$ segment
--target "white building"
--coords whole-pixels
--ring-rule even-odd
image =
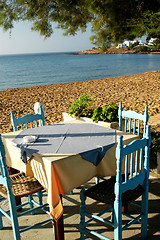
[[[126,40],[127,41],[122,42],[124,43],[118,44],[117,48],[124,48],[128,47],[132,44],[134,44],[137,40],[130,41]],[[139,39],[138,41],[140,42]],[[141,44],[142,44],[142,43],[141,42]]]
[[[128,40],[127,40],[120,44],[118,44],[117,48],[124,48],[128,47],[132,44],[136,43],[138,40],[139,44],[139,45],[143,45],[144,43],[143,44],[142,39],[137,39],[132,41]],[[155,39],[154,38],[154,40],[155,40]]]
[[[156,38],[152,38],[148,41],[148,45],[152,45],[150,46],[154,45],[154,41],[158,39]]]

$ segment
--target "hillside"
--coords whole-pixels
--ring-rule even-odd
[[[153,53],[157,54],[160,53],[160,52],[140,52],[136,50],[128,50],[125,48],[121,49],[123,48],[110,47],[106,52],[101,53],[100,51],[101,50],[97,48],[97,49],[84,50],[84,51],[76,53],[77,54],[81,55],[82,54],[131,54],[140,53],[138,54],[142,53],[140,54],[144,53],[143,54]]]

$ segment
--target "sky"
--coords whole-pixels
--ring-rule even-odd
[[[63,31],[59,29],[54,29],[54,34],[49,38],[45,40],[43,36],[40,36],[39,32],[37,32],[31,31],[31,23],[27,22],[22,22],[20,23],[16,23],[14,27],[14,29],[12,29],[11,36],[10,36],[9,32],[4,32],[3,29],[0,29],[0,55],[11,54],[35,53],[50,52],[75,52],[90,49],[95,46],[93,45],[92,45],[89,39],[91,35],[91,32],[89,27],[86,32],[82,34],[81,32],[78,32],[76,36],[71,36],[67,37],[63,36]]]

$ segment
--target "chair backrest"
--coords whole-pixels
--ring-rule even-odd
[[[36,102],[34,105],[34,110],[36,114],[39,114],[40,112],[40,106],[42,106],[43,112],[45,116],[46,114],[46,109],[45,105],[39,102]]]
[[[42,126],[46,125],[45,124],[44,120],[45,118],[42,108],[42,106],[40,106],[40,113],[38,114],[30,114],[24,115],[24,116],[19,118],[15,118],[14,113],[14,111],[11,111],[11,121],[14,131],[17,131],[17,126],[20,125],[22,130],[23,130],[24,126],[22,125],[25,124],[25,127],[28,129],[30,123],[30,127],[33,128],[34,125],[33,124],[35,121],[35,126],[37,127],[41,125]]]
[[[130,111],[126,111],[122,109],[122,104],[120,101],[119,105],[119,109],[118,113],[119,117],[119,130],[122,131],[122,130],[126,132],[128,131],[130,133],[136,134],[140,135],[141,121],[143,121],[143,134],[146,130],[146,126],[149,118],[148,113],[148,109],[146,105],[145,109],[145,113],[143,114],[141,114],[131,110]],[[122,119],[125,118],[125,123],[124,128],[123,130],[122,123]],[[138,128],[138,131],[135,130]]]
[[[8,171],[6,163],[5,152],[4,146],[1,138],[1,134],[0,136],[0,184],[4,185],[7,189],[7,191],[11,190],[12,188],[12,186]]]
[[[118,136],[118,144],[116,149],[117,167],[116,183],[115,188],[115,194],[118,195],[123,193],[121,192],[125,192],[128,190],[135,189],[139,184],[143,185],[146,180],[148,179],[149,175],[149,149],[151,142],[150,131],[150,127],[148,124],[146,127],[146,131],[142,139],[138,139],[133,141],[129,144],[123,146],[123,136]],[[124,174],[124,178],[122,182],[122,174]],[[121,171],[124,166],[124,172]]]

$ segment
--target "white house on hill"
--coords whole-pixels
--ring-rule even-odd
[[[137,40],[129,41],[127,40],[122,43],[118,44],[117,48],[125,48],[130,46],[130,45],[135,43],[136,41],[137,43]],[[142,40],[138,40],[140,46],[142,43],[143,45]]]

